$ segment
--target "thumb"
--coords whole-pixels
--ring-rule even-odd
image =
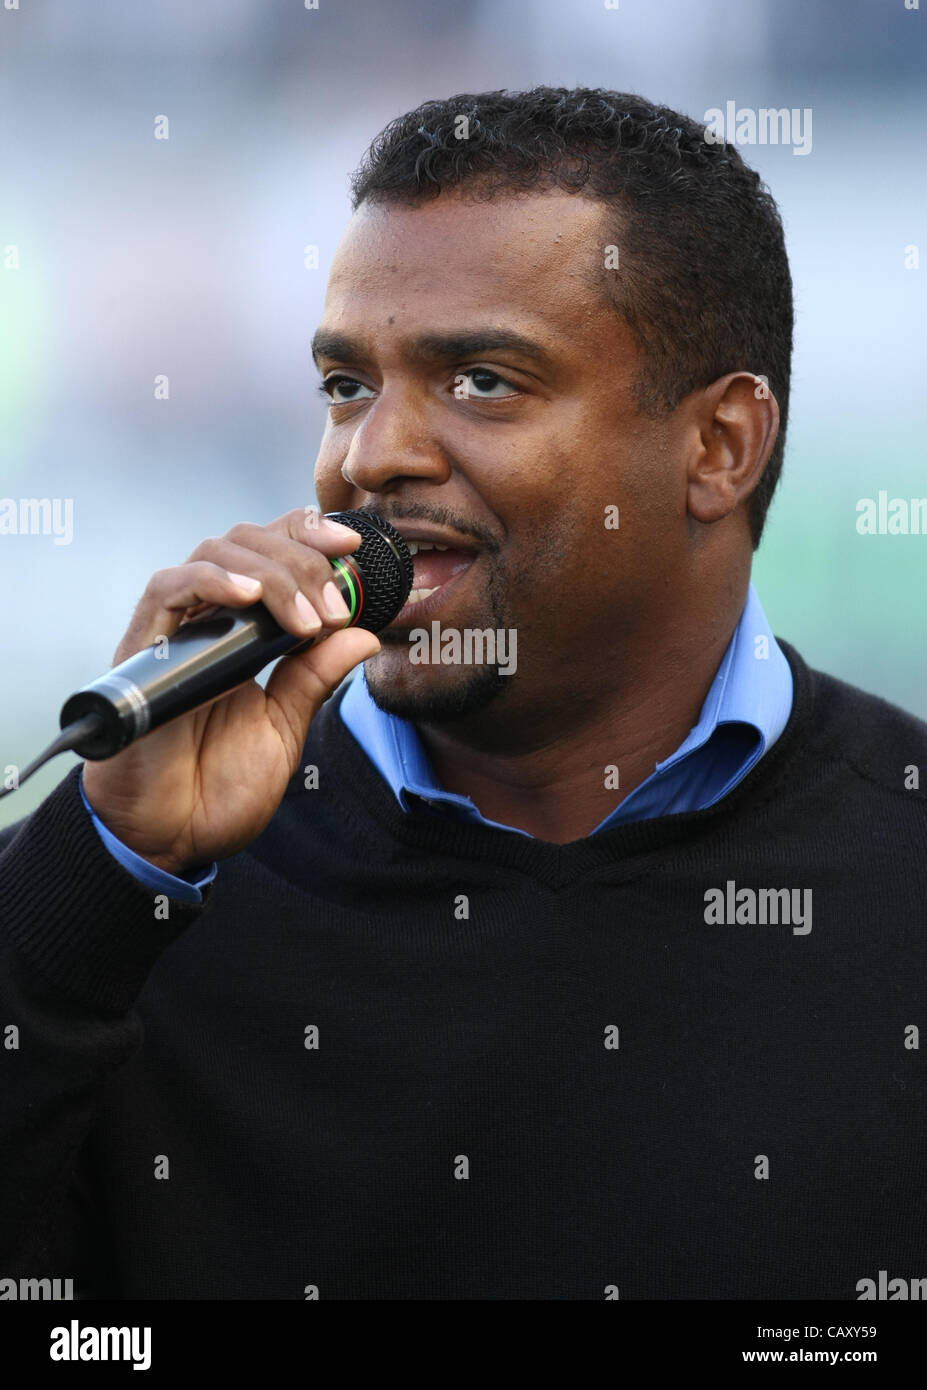
[[[364,628],[339,629],[304,653],[280,659],[266,686],[267,713],[288,749],[294,765],[300,756],[310,723],[324,702],[353,667],[380,652],[381,646],[376,636]]]

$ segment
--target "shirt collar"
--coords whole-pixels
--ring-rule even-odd
[[[596,830],[625,821],[702,808],[721,798],[740,780],[779,737],[788,719],[792,702],[791,669],[771,630],[756,591],[751,582],[743,612],[704,701],[697,721],[679,747],[621,802]],[[341,704],[341,718],[388,783],[405,812],[411,810],[417,797],[435,807],[442,806],[468,818],[511,831],[518,828],[484,820],[470,798],[450,792],[440,787],[414,724],[379,709],[370,694],[363,669],[351,682]]]

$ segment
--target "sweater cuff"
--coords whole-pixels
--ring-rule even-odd
[[[204,886],[202,904],[186,904],[151,891],[124,869],[106,849],[85,809],[79,783],[82,764],[76,765],[33,813],[0,854],[0,899],[4,907],[4,935],[41,974],[71,999],[124,1013],[133,1006],[152,969],[167,947],[208,910],[212,885]]]

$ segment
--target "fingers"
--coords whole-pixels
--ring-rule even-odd
[[[235,526],[223,537],[204,540],[192,553],[184,565],[158,571],[149,582],[114,657],[115,665],[164,636],[171,636],[184,621],[214,605],[242,607],[261,599],[280,625],[295,636],[308,637],[337,630],[349,619],[349,610],[334,583],[330,558],[353,552],[362,541],[357,532],[325,519],[314,508],[292,510],[265,527],[245,523]]]
[[[357,531],[330,520],[315,507],[307,507],[292,510],[275,519],[265,528],[299,543],[309,545],[330,556],[350,553],[358,547],[362,539]]]
[[[242,607],[252,603],[262,596],[260,582],[239,573],[231,574],[221,566],[205,561],[158,571],[151,579],[113,658],[114,664],[118,664],[145,647],[150,646],[160,637],[172,635],[180,625],[181,619],[187,610],[201,604]]]
[[[234,528],[234,534],[242,536],[240,541],[216,538],[203,542],[193,553],[191,563],[207,561],[227,571],[249,576],[261,583],[260,597],[282,627],[299,636],[317,635],[325,623],[333,628],[344,624],[350,612],[342,599],[339,608],[326,588],[333,578],[331,563],[320,553],[255,527],[255,535],[243,535],[251,528]]]
[[[301,754],[309,725],[323,703],[353,667],[375,655],[382,647],[375,635],[359,627],[336,632],[308,651],[281,660],[275,668],[265,690],[267,713],[285,743],[293,768]]]
[[[223,538],[211,538],[201,543],[188,559],[207,561],[261,580],[261,599],[282,627],[298,636],[315,636],[324,627],[331,631],[345,624],[351,614],[333,581],[330,559],[356,549],[361,540],[357,533],[317,517],[315,524],[307,526],[304,511],[292,512],[265,527],[245,523],[235,526]]]

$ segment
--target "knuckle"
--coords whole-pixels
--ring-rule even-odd
[[[202,540],[192,552],[188,558],[189,562],[197,561],[216,551],[217,547],[221,544],[219,538],[213,536]]]
[[[296,539],[300,538],[305,528],[306,514],[306,508],[295,508],[281,515],[268,524],[266,529],[278,535],[291,539]]]
[[[240,522],[233,525],[225,535],[224,540],[238,544],[245,545],[253,536],[255,527],[249,523]]]
[[[163,568],[154,572],[148,582],[143,598],[157,598],[165,593],[170,585],[172,576],[176,572],[169,568]]]
[[[299,575],[302,583],[320,590],[332,576],[333,572],[331,564],[321,552],[312,550],[303,555],[300,562]]]
[[[193,576],[199,585],[208,584],[225,580],[227,572],[224,567],[215,562],[204,559],[199,559],[192,564]]]
[[[264,601],[272,603],[283,601],[290,597],[290,589],[295,585],[288,571],[278,563],[262,557],[248,568],[249,576],[260,579],[263,586]]]

